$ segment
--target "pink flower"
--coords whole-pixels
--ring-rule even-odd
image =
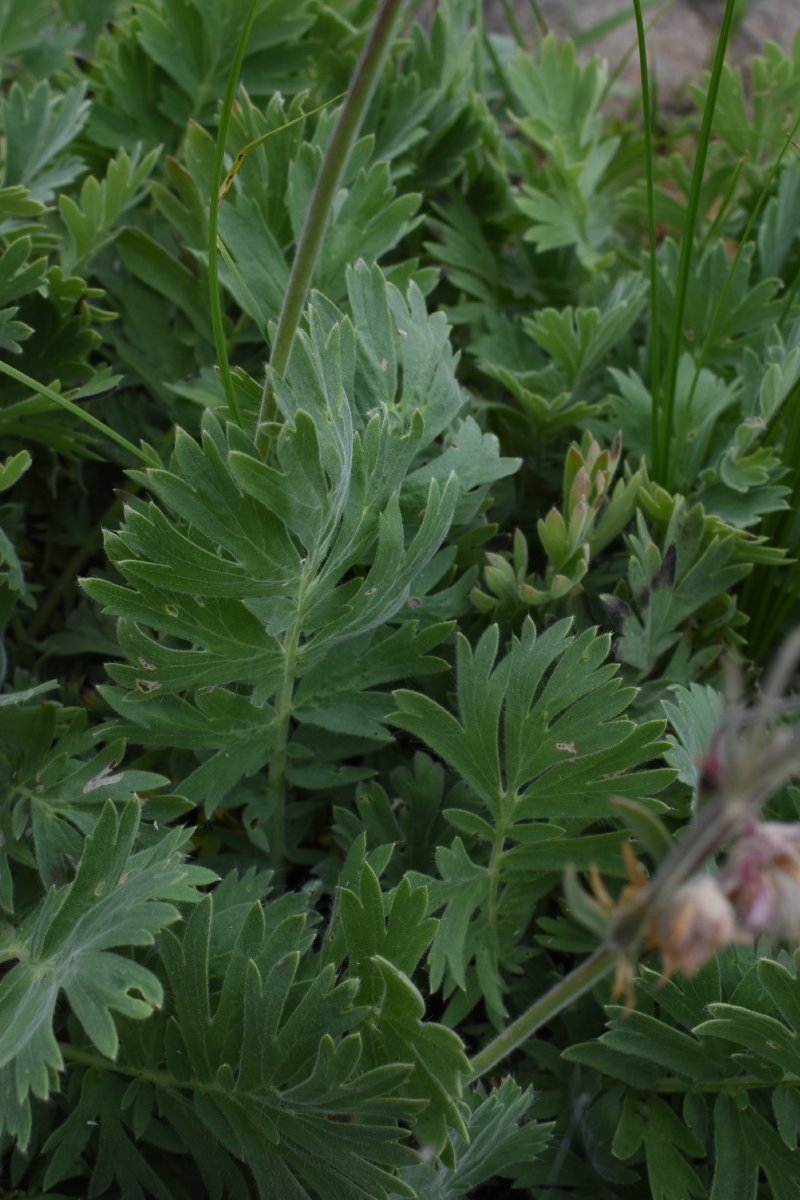
[[[764,934],[774,939],[792,944],[800,944],[800,824],[768,822],[753,822],[746,829],[731,851],[719,877],[720,886],[732,903],[743,927],[754,937]]]
[[[669,976],[678,971],[688,977],[693,975],[710,960],[722,947],[737,939],[734,909],[714,877],[704,876],[691,879],[678,888],[661,910],[652,933],[652,940],[662,954],[665,974]]]

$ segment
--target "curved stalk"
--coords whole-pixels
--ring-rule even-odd
[[[519,1017],[503,1030],[477,1054],[470,1061],[470,1081],[486,1073],[521,1045],[543,1025],[582,995],[608,974],[615,965],[617,949],[609,944],[604,944],[574,970],[556,984]]]

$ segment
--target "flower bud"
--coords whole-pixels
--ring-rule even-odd
[[[714,877],[705,876],[691,879],[676,890],[661,910],[652,933],[652,940],[662,953],[665,974],[669,976],[678,971],[688,977],[693,975],[710,960],[724,946],[737,939],[734,909]]]

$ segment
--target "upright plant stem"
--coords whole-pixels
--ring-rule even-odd
[[[650,90],[645,31],[640,0],[633,0],[639,54],[644,133],[646,190],[647,202],[650,287],[650,380],[652,404],[651,423],[651,463],[656,464],[659,455],[661,415],[659,409],[659,387],[660,381],[658,301],[653,153],[652,116],[650,105]]]
[[[736,0],[727,0],[712,68],[695,159],[686,212],[675,290],[674,305],[671,317],[663,392],[663,410],[660,423],[661,435],[657,461],[653,463],[655,479],[668,488],[669,484],[673,419],[679,360],[683,341],[683,325],[695,233],[698,221],[699,207],[712,124],[725,56],[732,26]]]
[[[219,369],[228,407],[235,422],[241,425],[241,417],[234,389],[224,331],[220,295],[218,263],[218,234],[219,212],[224,171],[224,155],[234,102],[243,60],[258,7],[258,0],[251,0],[250,8],[239,37],[224,99],[221,110],[216,142],[213,178],[209,210],[209,238],[208,242],[210,314]]]
[[[370,35],[356,66],[349,90],[327,148],[313,192],[303,228],[297,246],[279,317],[270,360],[271,371],[262,396],[257,447],[263,451],[266,439],[263,423],[271,418],[273,402],[271,382],[272,373],[281,375],[285,372],[339,183],[375,87],[389,47],[397,18],[405,0],[382,0]]]

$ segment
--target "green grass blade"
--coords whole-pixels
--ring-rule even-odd
[[[29,388],[33,392],[49,400],[124,449],[135,458],[148,465],[153,465],[152,456],[136,446],[121,434],[71,400],[0,359],[0,372]]]

